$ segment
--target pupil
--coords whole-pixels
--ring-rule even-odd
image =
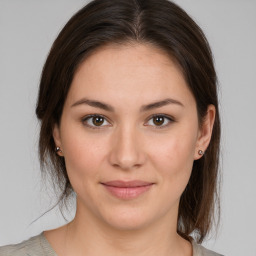
[[[104,120],[102,117],[94,117],[93,120],[93,124],[97,126],[102,125]]]
[[[164,122],[164,118],[162,117],[155,117],[154,119],[154,123],[157,125],[162,125]]]

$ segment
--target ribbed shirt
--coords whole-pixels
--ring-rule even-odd
[[[41,234],[40,234],[18,244],[10,245],[8,245],[0,247],[0,256],[57,256],[56,252],[55,252],[46,238],[42,232]],[[194,242],[192,242],[193,250],[193,256],[221,256],[221,255],[207,249],[202,246],[197,244]]]

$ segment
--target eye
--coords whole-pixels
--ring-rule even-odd
[[[170,117],[165,115],[161,115],[157,114],[159,115],[155,115],[151,117],[147,123],[147,125],[154,126],[156,127],[154,128],[162,128],[166,127],[172,122],[174,122],[173,118]]]
[[[106,119],[104,116],[98,115],[91,115],[84,117],[82,120],[83,124],[84,124],[89,127],[95,129],[99,128],[103,126],[106,126],[110,124]]]

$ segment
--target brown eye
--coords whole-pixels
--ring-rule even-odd
[[[109,124],[109,123],[106,119],[106,118],[100,115],[90,115],[82,119],[82,123],[90,128],[100,128],[106,126],[110,125]]]
[[[174,123],[174,119],[168,116],[164,115],[155,115],[151,117],[147,123],[147,126],[152,126],[156,128],[164,128],[171,124],[173,121]]]
[[[155,116],[157,117],[153,117],[153,123],[158,126],[163,124],[165,120],[165,117],[159,116]]]
[[[96,126],[101,126],[104,122],[104,118],[100,116],[95,116],[97,117],[93,117],[92,120],[93,124]]]

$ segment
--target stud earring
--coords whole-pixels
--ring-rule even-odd
[[[56,147],[55,150],[56,153],[59,153],[57,152],[62,153],[61,149],[59,148],[61,147]]]
[[[201,156],[205,153],[201,150],[198,150],[198,154]]]

